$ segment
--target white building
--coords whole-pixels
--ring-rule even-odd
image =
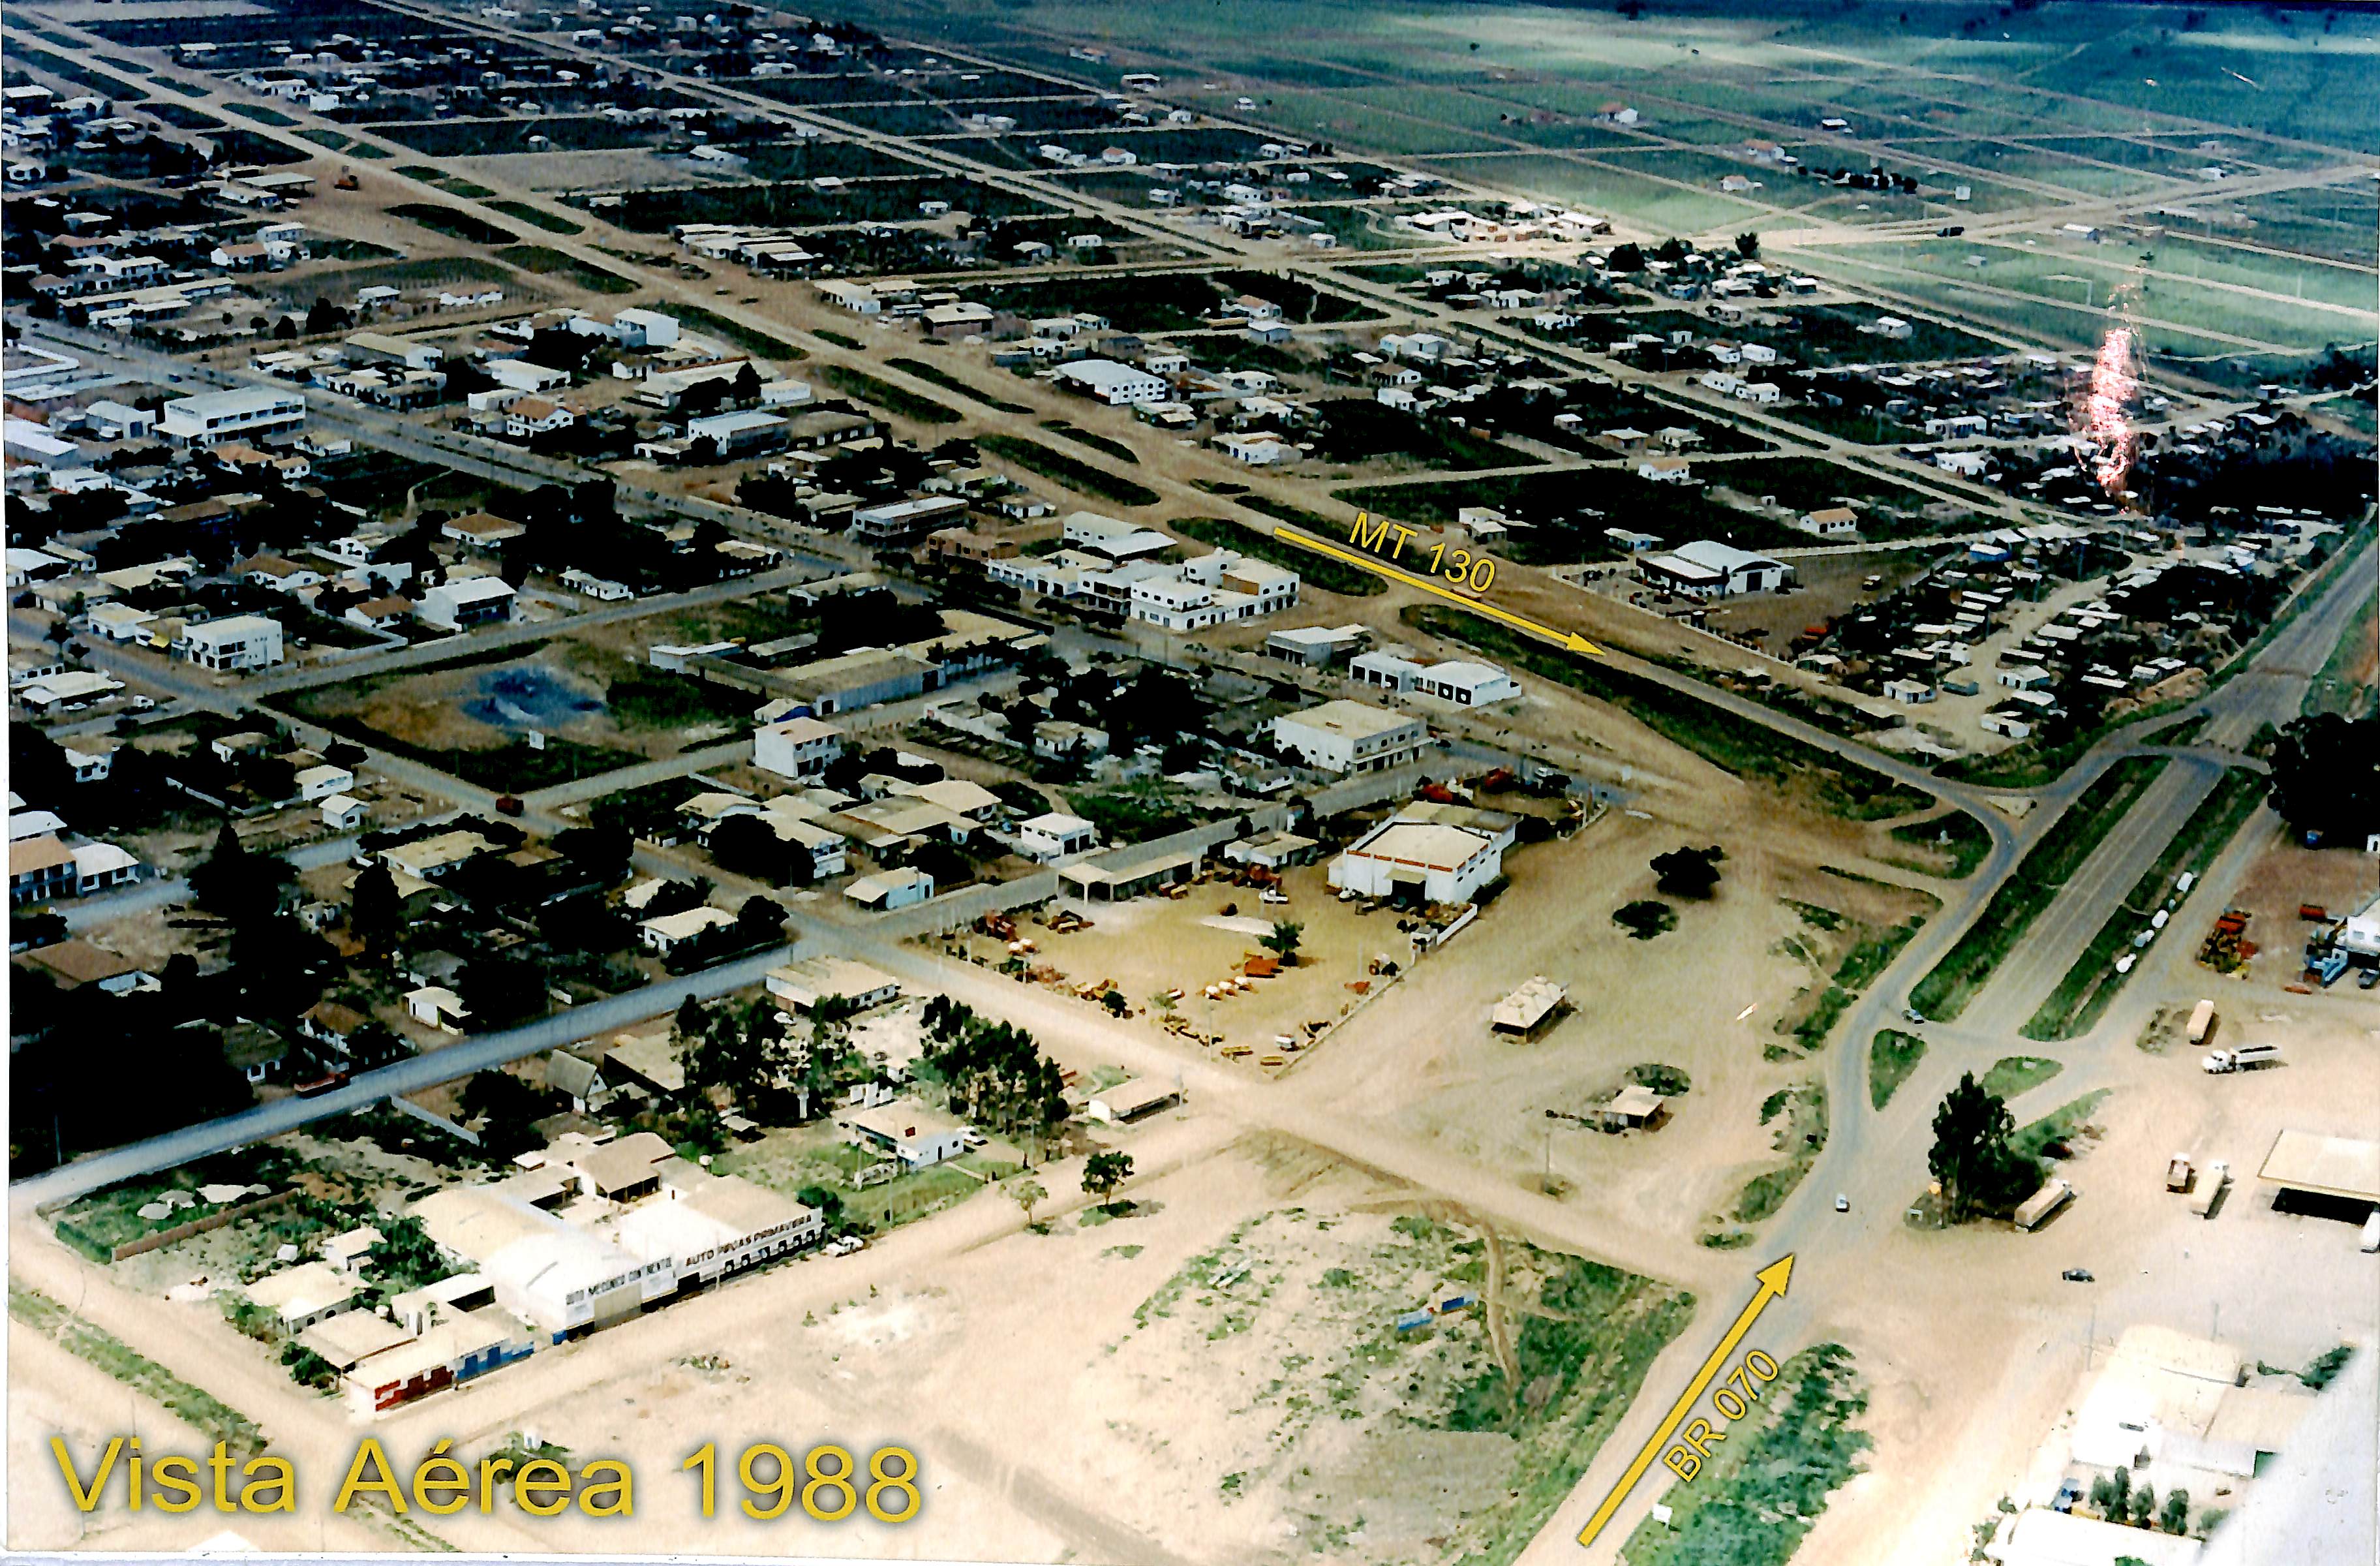
[[[964,1149],[964,1125],[949,1115],[907,1099],[885,1104],[843,1111],[834,1116],[851,1145],[891,1157],[908,1169],[923,1168],[957,1157]]]
[[[1099,837],[1095,825],[1085,819],[1053,811],[1021,822],[1017,829],[1017,848],[1026,856],[1040,862],[1049,862],[1096,848]]]
[[[614,334],[624,347],[657,349],[672,346],[679,341],[680,324],[675,317],[650,310],[632,308],[617,311],[613,318]]]
[[[841,729],[811,717],[799,717],[762,727],[755,733],[755,766],[791,778],[805,778],[820,774],[841,753],[843,747]]]
[[[1384,770],[1416,759],[1428,738],[1427,727],[1421,719],[1349,700],[1334,699],[1300,712],[1283,714],[1274,720],[1274,738],[1281,747],[1296,754],[1308,767],[1341,774]]]
[[[1111,360],[1092,358],[1069,363],[1057,370],[1057,379],[1071,389],[1098,397],[1111,406],[1129,406],[1164,401],[1169,386],[1161,378],[1142,370]]]
[[[1071,513],[1063,521],[1063,541],[1119,562],[1160,552],[1176,541],[1168,534],[1123,520],[1087,511]]]
[[[1463,706],[1477,706],[1518,697],[1522,688],[1500,668],[1481,662],[1456,660],[1427,664],[1384,649],[1359,655],[1350,662],[1349,676],[1362,683],[1401,694],[1416,691]]]
[[[175,647],[189,662],[208,669],[218,671],[266,668],[282,662],[284,655],[283,629],[278,622],[261,615],[235,615],[186,626]]]
[[[1634,562],[1638,579],[1693,598],[1712,599],[1779,588],[1794,577],[1793,566],[1715,540],[1696,540],[1670,552],[1641,555]]]
[[[900,981],[864,963],[832,955],[808,957],[769,971],[764,980],[767,992],[797,1013],[810,1013],[821,1001],[842,1001],[864,1010],[899,998]]]
[[[1479,889],[1500,874],[1500,841],[1488,833],[1439,821],[1410,819],[1400,816],[1379,825],[1334,860],[1328,870],[1330,885],[1373,898],[1415,894],[1432,904],[1468,902]]]
[[[451,580],[423,592],[416,614],[424,624],[457,632],[484,624],[510,622],[516,596],[514,588],[498,577],[488,576]]]
[[[211,445],[230,439],[251,439],[303,426],[306,415],[306,400],[298,393],[265,388],[245,388],[194,395],[164,403],[158,427],[161,436],[177,444]]]
[[[300,801],[310,802],[322,800],[333,795],[344,794],[354,786],[355,777],[350,769],[325,763],[298,771],[295,778]]]
[[[698,940],[716,929],[733,925],[735,917],[723,910],[706,904],[676,913],[641,921],[638,927],[640,944],[658,955],[666,956],[686,943]]]

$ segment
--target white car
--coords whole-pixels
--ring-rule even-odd
[[[962,1146],[971,1150],[982,1148],[988,1145],[988,1138],[980,1132],[969,1128],[962,1131]]]
[[[1260,902],[1267,904],[1284,905],[1290,902],[1288,895],[1275,889],[1266,889],[1260,892]]]
[[[1850,1205],[1847,1195],[1838,1194],[1834,1200],[1835,1210],[1840,1213],[1847,1213],[1850,1209]]]

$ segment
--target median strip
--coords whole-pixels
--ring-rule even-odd
[[[2118,822],[2168,764],[2165,757],[2133,757],[2115,763],[2076,798],[2001,885],[1984,912],[1912,993],[1912,1006],[1930,1020],[1948,1021],[1958,1017],[2003,959]]]

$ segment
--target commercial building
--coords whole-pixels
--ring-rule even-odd
[[[302,427],[306,417],[306,401],[300,394],[266,388],[249,388],[204,394],[164,403],[159,423],[159,433],[171,443],[187,445],[210,445],[230,439],[249,439]]]
[[[498,1305],[555,1343],[573,1332],[596,1329],[641,1312],[648,1297],[665,1297],[676,1285],[670,1264],[643,1260],[586,1228],[573,1225],[531,1200],[528,1195],[552,1193],[556,1182],[516,1178],[496,1184],[453,1187],[424,1197],[410,1211],[443,1252],[488,1279]]]
[[[785,443],[788,421],[781,416],[756,410],[742,410],[691,419],[685,428],[689,443],[710,443],[722,461],[754,452],[774,449]]]
[[[284,653],[283,629],[278,622],[264,616],[243,614],[187,625],[174,645],[174,649],[186,660],[208,670],[227,671],[267,668],[283,661]]]
[[[1308,767],[1341,774],[1384,770],[1416,759],[1428,739],[1427,726],[1417,718],[1345,699],[1334,699],[1300,712],[1281,715],[1274,720],[1273,737],[1283,749],[1295,753]]]
[[[797,1013],[809,1013],[824,1001],[841,1001],[864,1010],[899,998],[900,981],[863,963],[829,954],[802,959],[769,971],[764,980],[768,992]]]
[[[1636,578],[1658,588],[1695,598],[1708,600],[1775,589],[1794,578],[1794,568],[1784,563],[1714,540],[1696,540],[1670,552],[1643,554],[1634,559]]]
[[[1109,1124],[1122,1124],[1183,1102],[1183,1089],[1177,1085],[1148,1078],[1132,1078],[1095,1094],[1086,1104],[1088,1117]]]
[[[1078,510],[1064,518],[1062,536],[1065,543],[1121,562],[1160,552],[1177,541],[1166,533],[1100,514]]]
[[[1384,649],[1357,656],[1350,662],[1349,676],[1366,685],[1402,694],[1415,691],[1463,706],[1476,706],[1520,697],[1522,688],[1506,672],[1493,665],[1469,661],[1418,662]]]
[[[1099,398],[1111,406],[1132,406],[1164,401],[1170,391],[1164,379],[1137,368],[1107,359],[1088,358],[1063,365],[1056,373],[1059,381],[1069,388]]]
[[[419,1336],[358,1359],[341,1378],[347,1402],[358,1413],[378,1413],[477,1377],[529,1354],[533,1344],[528,1329],[510,1311],[491,1306],[448,1314],[427,1325]]]
[[[1351,658],[1366,645],[1371,633],[1362,625],[1351,624],[1336,627],[1306,626],[1274,631],[1268,636],[1264,649],[1268,656],[1313,667],[1326,667]]]
[[[2380,1142],[2287,1129],[2280,1132],[2258,1173],[2259,1180],[2277,1187],[2277,1205],[2292,1205],[2359,1219],[2380,1204]]]
[[[878,542],[901,541],[922,535],[963,518],[966,510],[966,501],[954,495],[931,495],[856,509],[853,514],[849,530],[854,537]]]
[[[1501,844],[1496,836],[1475,829],[1400,817],[1382,823],[1337,857],[1329,868],[1329,880],[1332,887],[1376,898],[1404,898],[1448,904],[1466,902],[1500,873]]]
[[[934,895],[934,880],[929,872],[915,867],[901,867],[855,880],[845,889],[845,896],[864,906],[880,911],[888,911],[927,901]]]
[[[1099,835],[1096,826],[1086,819],[1052,811],[1019,823],[1016,837],[1018,850],[1026,856],[1045,863],[1096,848]]]

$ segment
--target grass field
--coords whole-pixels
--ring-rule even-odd
[[[97,1327],[83,1320],[66,1306],[31,1288],[11,1282],[8,1292],[8,1315],[24,1329],[54,1341],[133,1390],[155,1402],[197,1430],[223,1443],[235,1454],[251,1454],[265,1449],[265,1434],[255,1422]]]
[[[643,285],[636,280],[582,261],[574,257],[542,245],[525,243],[508,244],[491,252],[497,259],[529,272],[553,276],[593,292],[610,295],[635,293]]]
[[[1990,834],[1983,823],[1961,809],[1946,815],[1890,829],[1893,839],[1917,847],[1929,856],[1895,858],[1892,862],[1954,880],[1970,876],[1990,849]]]
[[[584,233],[584,225],[567,218],[512,199],[495,199],[485,203],[492,209],[552,233],[573,236]]]
[[[1032,410],[1028,406],[1002,399],[981,391],[928,361],[910,358],[892,358],[886,360],[888,365],[930,383],[960,395],[1000,412],[1016,415],[1029,414]]]
[[[2014,869],[1976,921],[1912,993],[1912,1005],[1933,1021],[1955,1020],[2043,910],[2168,762],[2162,757],[2131,757],[2113,764],[2072,802]]]
[[[392,205],[385,209],[390,215],[404,219],[438,233],[478,246],[506,246],[516,244],[518,235],[456,209],[429,202],[406,202]]]
[[[1005,434],[981,436],[978,443],[984,451],[1086,494],[1121,504],[1137,506],[1155,504],[1161,497],[1155,492],[1136,482],[1108,472],[1026,437]]]
[[[670,310],[684,322],[694,326],[700,331],[718,337],[747,352],[784,360],[799,360],[808,358],[808,351],[785,339],[741,323],[698,306],[673,303]]]
[[[914,422],[933,425],[956,423],[962,416],[956,411],[939,402],[851,367],[829,364],[819,369],[820,378],[844,395],[870,404]]]
[[[2012,1099],[2050,1079],[2062,1071],[2062,1062],[2040,1057],[2010,1056],[1998,1059],[1979,1081],[1985,1092],[2004,1099]]]
[[[1873,1109],[1884,1110],[1900,1086],[1914,1070],[1926,1051],[1926,1042],[1922,1037],[1894,1029],[1879,1030],[1871,1040],[1869,1059],[1869,1090]]]
[[[1099,433],[1083,430],[1063,419],[1047,419],[1039,421],[1039,427],[1062,438],[1129,465],[1138,466],[1138,454],[1129,445]]]
[[[1672,1513],[1667,1526],[1649,1518],[1628,1538],[1621,1553],[1625,1566],[1786,1566],[1836,1490],[1862,1471],[1861,1455],[1873,1445],[1872,1439],[1853,1426],[1868,1406],[1848,1349],[1830,1341],[1803,1350],[1777,1367],[1779,1376],[1745,1421],[1722,1426],[1728,1440],[1712,1448],[1710,1460],[1691,1483],[1672,1486],[1663,1496]]]

